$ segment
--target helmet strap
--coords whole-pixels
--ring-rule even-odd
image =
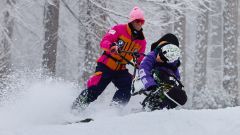
[[[163,47],[168,44],[170,44],[168,42],[164,42],[163,44],[161,41],[156,49],[158,54],[163,62],[165,63],[169,60],[163,55],[162,48]],[[162,43],[162,44],[161,45],[161,43]]]

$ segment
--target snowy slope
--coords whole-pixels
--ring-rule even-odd
[[[239,135],[240,131],[240,114],[239,116],[240,109],[239,107],[213,110],[186,110],[182,109],[176,110],[165,110],[149,112],[130,113],[131,108],[138,108],[140,107],[134,96],[126,108],[122,110],[115,109],[108,106],[109,102],[105,100],[92,104],[84,114],[77,116],[72,115],[69,108],[73,100],[78,92],[73,84],[65,82],[62,80],[44,79],[28,80],[22,81],[24,88],[22,91],[9,97],[0,108],[0,135],[97,135],[95,134],[104,135],[227,135]],[[91,117],[95,120],[89,123],[84,123],[67,125],[61,124],[65,122],[84,118],[87,117]]]

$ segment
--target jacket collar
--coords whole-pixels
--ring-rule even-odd
[[[130,23],[128,23],[127,28],[128,34],[131,35],[132,39],[134,40],[138,39],[139,40],[144,40],[145,38],[143,33],[143,29],[142,29],[139,31],[138,31],[135,29],[134,28],[132,24]]]

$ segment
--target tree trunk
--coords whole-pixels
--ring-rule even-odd
[[[11,9],[13,9],[15,2],[15,0],[3,0],[5,1],[1,2],[0,3],[6,5],[5,8],[5,10],[3,12],[3,24],[0,24],[3,28],[2,32],[1,30],[1,34],[0,41],[1,39],[0,46],[0,102],[7,91],[5,89],[7,86],[7,82],[6,84],[5,79],[10,72],[11,66],[11,50],[13,31],[14,23],[14,19],[13,14],[10,14],[14,11]]]
[[[238,2],[238,67],[240,67],[240,52],[239,54],[240,50],[240,2]],[[240,104],[240,96],[238,96],[238,104]],[[240,80],[238,80],[238,86],[240,86]],[[238,73],[240,72],[240,68],[238,68]],[[239,77],[240,79],[240,74],[238,74],[238,79]],[[239,90],[238,95],[240,95],[240,91]]]
[[[12,15],[10,10],[12,9],[15,3],[15,0],[5,0],[4,3],[5,5],[6,3],[6,9],[3,13],[3,19],[4,17],[3,25],[2,25],[4,29],[3,28],[2,34],[2,38],[0,46],[0,76],[1,78],[8,74],[10,70],[11,66],[11,54],[10,50],[12,42],[13,29],[14,25],[14,17]]]
[[[84,24],[80,24],[80,30],[84,30],[84,36],[82,33],[80,38],[79,36],[79,46],[84,47],[84,51],[83,62],[80,66],[85,68],[81,68],[82,72],[82,75],[80,79],[80,82],[86,82],[95,70],[97,56],[98,58],[101,52],[100,49],[100,45],[99,45],[101,38],[106,30],[106,14],[102,8],[97,6],[97,5],[101,5],[102,7],[106,7],[105,2],[104,0],[98,0],[94,2],[96,3],[92,3],[92,1],[86,0],[85,1],[81,1],[80,6],[80,14],[81,12],[80,18]],[[86,26],[81,26],[84,25]]]
[[[186,71],[185,73],[186,61],[185,63],[186,59],[185,51],[186,45],[185,47],[186,41],[185,43],[186,37],[186,18],[184,14],[186,12],[182,13],[180,11],[176,10],[175,10],[174,31],[174,32],[178,38],[179,40],[179,44],[182,51],[182,55],[181,59],[182,63],[180,68],[181,74],[181,81],[182,81],[184,85],[185,83],[185,77],[186,75],[185,76]],[[179,1],[180,0],[176,0],[175,3],[177,4]]]
[[[238,91],[238,79],[237,50],[237,36],[238,34],[237,29],[238,19],[237,21],[238,15],[238,0],[225,0],[225,3],[223,11],[223,17],[224,23],[223,21],[223,26],[224,34],[223,32],[224,39],[223,44],[224,42],[223,57],[223,76],[224,74],[223,81],[223,88],[228,92],[231,97],[231,101],[233,106],[234,106],[238,105],[237,101]]]
[[[44,20],[45,36],[44,51],[43,56],[43,60],[42,64],[47,73],[50,73],[50,75],[55,75],[56,69],[56,58],[57,50],[58,34],[59,16],[59,0],[49,0],[45,2],[44,13]]]
[[[201,5],[200,4],[200,8],[204,10],[203,11],[198,17],[197,22],[198,22],[197,26],[196,45],[195,51],[195,55],[194,76],[194,91],[195,91],[193,95],[193,107],[196,108],[203,108],[206,106],[201,106],[199,105],[203,105],[201,97],[202,98],[203,98],[205,93],[204,93],[206,89],[206,72],[207,58],[208,32],[208,12],[206,8]]]

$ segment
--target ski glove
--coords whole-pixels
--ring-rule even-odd
[[[119,49],[118,46],[113,46],[110,48],[110,52],[113,53],[119,53]]]
[[[153,85],[149,87],[148,87],[146,91],[156,91],[158,87],[157,85]]]
[[[146,95],[147,94],[149,94],[157,90],[158,88],[158,86],[157,85],[153,85],[149,87],[145,90]]]
[[[119,40],[116,42],[112,43],[110,49],[111,53],[121,53],[121,51],[125,43],[123,40]]]
[[[120,49],[116,42],[115,42],[111,44],[110,51],[112,53],[119,53],[120,51]]]

